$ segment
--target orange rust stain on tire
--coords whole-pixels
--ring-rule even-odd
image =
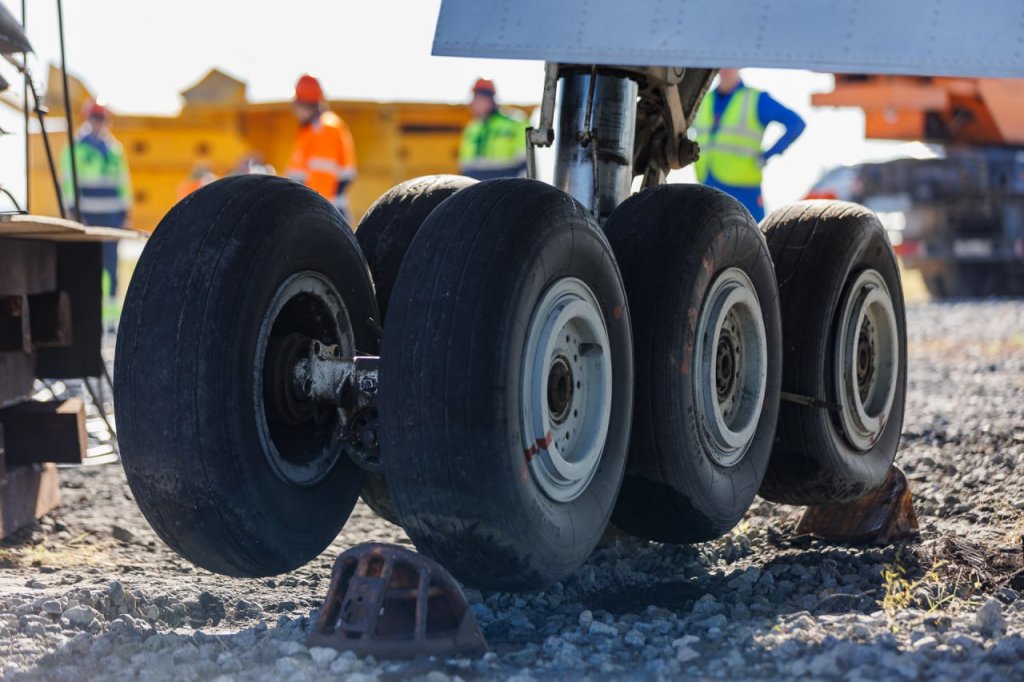
[[[691,364],[695,342],[693,333],[688,334],[686,344],[684,345],[682,361],[680,365],[680,372],[685,376],[690,376],[692,369]],[[692,331],[696,328],[698,316],[698,309],[694,306],[690,306],[687,312],[689,326]]]

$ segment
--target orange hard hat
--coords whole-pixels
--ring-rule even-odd
[[[83,118],[100,118],[105,119],[109,118],[109,112],[105,106],[94,100],[88,100],[83,107],[82,112]]]
[[[488,95],[492,97],[496,95],[496,88],[494,83],[491,79],[479,78],[474,84],[472,91],[475,94],[481,94]]]
[[[324,92],[318,80],[314,77],[308,74],[303,74],[296,83],[295,90],[295,101],[300,103],[319,104],[324,98]]]

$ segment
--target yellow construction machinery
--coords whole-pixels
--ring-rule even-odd
[[[247,159],[255,156],[281,173],[286,166],[297,127],[290,101],[249,102],[245,82],[213,68],[196,83],[181,92],[183,106],[176,116],[116,115],[113,130],[125,148],[134,190],[133,226],[150,232],[178,199],[178,187],[199,163],[207,163],[218,177],[233,173]],[[457,154],[461,131],[471,116],[465,106],[459,104],[331,100],[328,106],[346,121],[355,140],[359,174],[351,189],[352,208],[357,221],[378,196],[402,180],[423,175],[458,172]],[[34,214],[58,215],[57,201],[49,179],[41,135],[32,135],[30,206]],[[63,112],[63,94],[55,67],[50,74],[47,102],[54,119]],[[79,80],[70,78],[69,97],[74,114],[92,94]]]

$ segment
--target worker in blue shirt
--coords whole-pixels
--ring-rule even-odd
[[[806,127],[805,123],[797,113],[784,106],[767,93],[745,86],[737,69],[720,69],[718,87],[706,96],[699,110],[694,124],[700,149],[700,156],[696,164],[697,177],[700,182],[726,192],[740,201],[758,222],[765,216],[761,191],[762,169],[767,160],[782,153],[799,137]],[[770,122],[780,122],[785,128],[784,134],[767,150],[762,149],[764,131]]]

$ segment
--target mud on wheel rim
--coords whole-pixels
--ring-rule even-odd
[[[718,275],[707,296],[698,322],[694,357],[697,362],[694,389],[698,411],[698,432],[710,458],[718,465],[727,467],[737,464],[745,455],[756,432],[763,405],[767,380],[767,339],[760,305],[753,283],[740,268],[729,268]]]
[[[872,448],[885,428],[894,399],[899,371],[899,343],[896,318],[890,293],[881,274],[872,268],[861,273],[850,288],[842,308],[835,351],[836,378],[840,408],[839,415],[845,437],[855,449],[866,452]]]
[[[253,397],[255,405],[259,440],[267,460],[275,474],[285,483],[296,486],[312,486],[329,473],[342,453],[341,441],[344,429],[344,416],[340,409],[332,406],[322,407],[304,401],[293,391],[291,372],[296,357],[306,351],[311,343],[336,344],[341,357],[353,358],[355,350],[353,330],[344,301],[334,285],[319,272],[303,271],[294,274],[284,281],[274,294],[262,317],[253,366]]]
[[[610,342],[598,301],[590,289],[578,278],[567,277],[553,283],[535,307],[528,330],[524,356],[521,396],[521,419],[526,456],[533,479],[546,496],[557,502],[569,502],[582,494],[598,469],[608,430],[612,404],[612,371]]]

